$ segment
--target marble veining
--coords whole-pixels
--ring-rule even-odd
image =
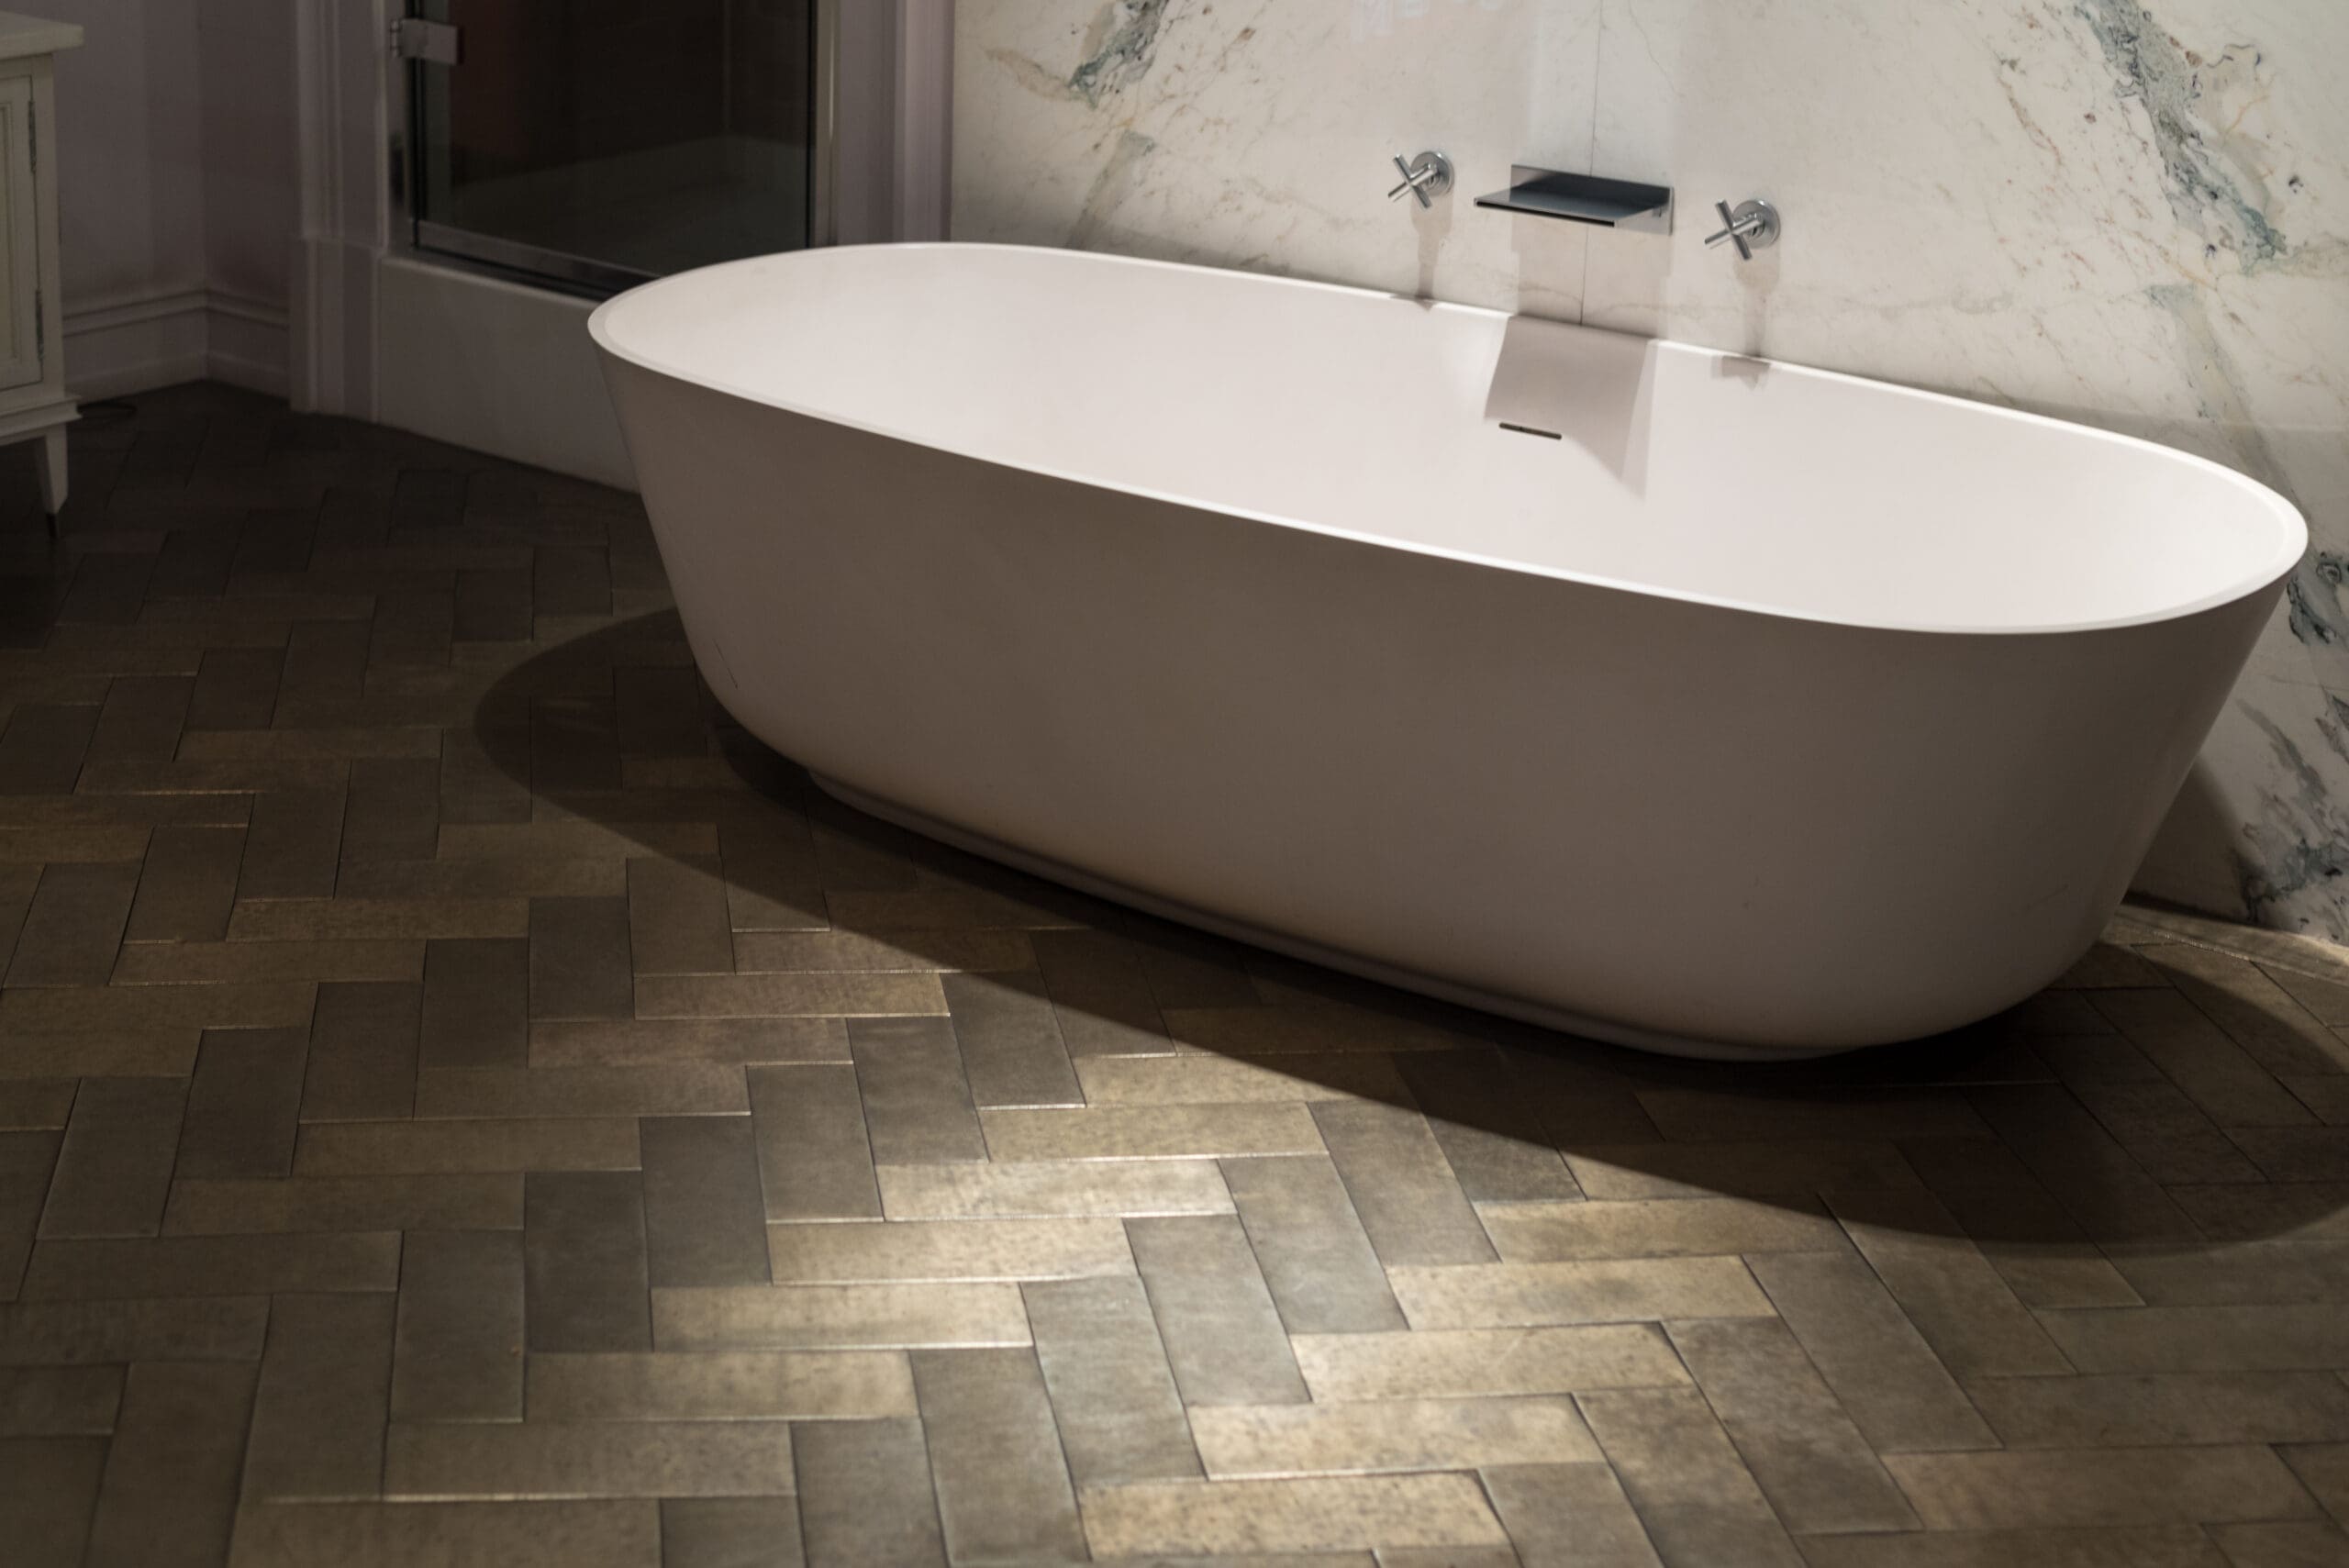
[[[2221,105],[2230,96],[2254,102],[2264,96],[2264,60],[2255,46],[2230,45],[2214,60],[2205,60],[2164,33],[2136,0],[2083,0],[2078,10],[2120,78],[2122,96],[2138,98],[2147,115],[2167,175],[2173,208],[2180,221],[2205,234],[2210,245],[2233,250],[2246,268],[2271,263],[2286,253],[2286,240],[2268,217],[2262,143],[2201,112],[2206,77]]]
[[[2300,505],[2318,540],[2140,879],[2143,891],[2226,914],[2349,940],[2349,100],[2333,80],[2349,50],[2349,7],[2317,0],[1987,0],[1890,9],[1870,0],[1365,0],[1319,6],[1227,0],[961,0],[954,229],[960,238],[1075,246],[1328,279],[1815,363],[2058,415],[2162,440],[2251,473]],[[1679,233],[1653,239],[1475,212],[1457,198],[1425,215],[1384,203],[1390,155],[1433,145],[1454,157],[1464,192],[1501,187],[1514,161],[1673,183],[1682,198]],[[1704,250],[1693,214],[1744,195],[1769,195],[1788,216],[1788,241],[1744,269]]]
[[[1097,108],[1105,95],[1148,72],[1161,29],[1165,23],[1171,0],[1117,0],[1097,17],[1094,31],[1102,35],[1098,45],[1068,78],[1069,88]]]

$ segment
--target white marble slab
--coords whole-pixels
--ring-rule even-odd
[[[1517,228],[1470,206],[1474,194],[1507,185],[1511,158],[1530,156],[1577,164],[1588,155],[1599,0],[1485,3],[1430,0],[959,0],[954,228],[960,238],[1071,246],[1231,265],[1572,317],[1577,313],[1586,235],[1568,225]],[[1384,199],[1397,178],[1390,159],[1436,148],[1455,157],[1461,188],[1431,211]]]

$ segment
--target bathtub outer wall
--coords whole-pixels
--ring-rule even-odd
[[[1116,886],[1636,1040],[1677,1041],[1706,1054],[1805,1054],[1920,1037],[1972,1022],[2033,994],[2089,948],[2123,894],[2280,590],[2169,621],[2083,633],[1974,635],[1874,630],[1710,606],[1359,542],[997,465],[786,411],[607,356],[607,372],[695,657],[719,700],[761,740],[851,789]]]

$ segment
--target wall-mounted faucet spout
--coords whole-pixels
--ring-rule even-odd
[[[1598,227],[1666,235],[1672,231],[1673,193],[1669,187],[1518,165],[1513,167],[1510,189],[1478,198],[1476,206],[1520,215],[1561,219]]]

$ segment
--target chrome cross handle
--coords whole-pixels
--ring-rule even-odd
[[[1734,242],[1742,261],[1750,261],[1756,250],[1772,248],[1780,237],[1782,225],[1778,212],[1770,203],[1759,199],[1746,201],[1732,209],[1725,200],[1715,204],[1725,228],[1706,239],[1708,248],[1716,248],[1725,242]]]
[[[1442,151],[1424,151],[1409,161],[1397,154],[1393,161],[1404,180],[1387,194],[1389,201],[1401,199],[1406,194],[1416,195],[1422,208],[1431,208],[1433,197],[1446,195],[1453,185],[1453,170],[1451,161]]]

